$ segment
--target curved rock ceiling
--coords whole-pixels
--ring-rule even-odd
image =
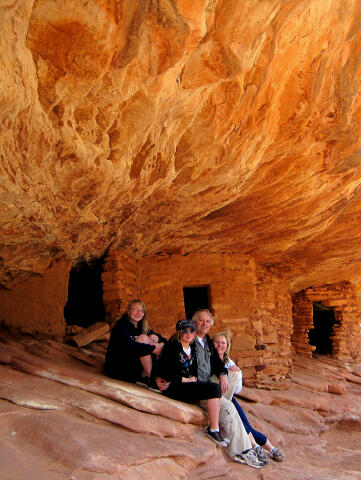
[[[361,103],[360,97],[361,5],[357,0],[58,0],[2,0],[0,10],[0,93],[1,153],[0,162],[1,284],[8,287],[31,274],[41,274],[55,257],[64,256],[72,260],[102,254],[109,245],[119,247],[134,258],[161,252],[234,252],[251,254],[258,262],[280,268],[295,290],[313,283],[345,278],[354,280],[360,272],[360,147]]]

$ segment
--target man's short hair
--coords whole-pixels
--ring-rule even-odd
[[[207,309],[199,309],[197,310],[196,310],[192,317],[192,320],[196,322],[198,319],[198,314],[203,312],[208,314],[210,318],[210,322],[212,327],[214,324],[214,317],[211,312]]]

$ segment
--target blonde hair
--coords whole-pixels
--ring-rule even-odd
[[[232,333],[227,327],[226,331],[221,332],[217,332],[213,337],[212,341],[214,342],[216,338],[221,337],[221,336],[226,338],[227,343],[227,347],[225,353],[224,352],[223,363],[225,364],[228,362],[229,358],[229,354],[231,347],[231,343]]]
[[[150,331],[150,328],[147,319],[147,312],[146,307],[143,301],[139,299],[134,299],[129,302],[126,311],[129,321],[130,319],[130,313],[131,307],[135,304],[139,304],[141,305],[144,312],[144,316],[142,320],[142,333],[148,335]]]

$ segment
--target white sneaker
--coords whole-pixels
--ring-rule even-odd
[[[268,453],[269,457],[275,461],[280,462],[284,460],[285,458],[285,454],[279,449],[275,447],[273,447],[271,451],[271,452]]]
[[[255,468],[262,468],[264,465],[264,463],[259,461],[253,449],[249,449],[246,453],[241,453],[237,455],[234,456],[233,459],[235,462],[250,466],[250,467]]]

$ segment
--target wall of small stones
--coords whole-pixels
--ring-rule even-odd
[[[69,274],[71,263],[66,261],[61,260],[54,262],[44,274],[32,277],[26,281],[17,285],[10,290],[0,290],[0,323],[9,327],[14,330],[19,330],[25,333],[42,336],[55,337],[61,338],[65,332],[64,307],[66,303],[68,295],[68,286]]]
[[[292,350],[291,337],[293,329],[291,296],[288,283],[284,281],[281,275],[275,270],[271,268],[264,268],[258,267],[257,272],[257,304],[255,314],[256,321],[261,323],[263,335],[262,341],[265,347],[263,354],[263,360],[265,367],[258,376],[258,381],[264,384],[267,380],[266,376],[270,377],[274,381],[282,381],[290,377],[293,371],[292,358]]]
[[[137,275],[137,265],[136,261],[119,251],[113,251],[107,255],[104,261],[102,277],[103,287],[103,302],[105,307],[106,319],[110,324],[114,323],[125,310],[130,300],[138,298]]]
[[[256,335],[253,326],[249,324],[249,318],[255,306],[256,300],[256,275],[254,262],[247,257],[239,255],[197,254],[191,254],[186,256],[179,255],[155,256],[144,258],[139,263],[139,274],[138,278],[141,295],[148,306],[151,320],[154,326],[169,335],[174,333],[177,320],[185,317],[183,287],[209,286],[209,299],[216,321],[213,332],[224,329],[227,325],[232,331],[238,331],[241,325],[248,324],[248,328],[254,347]],[[238,343],[236,338],[234,343]]]
[[[299,292],[293,296],[293,302],[292,311],[294,327],[294,331],[292,337],[292,344],[296,353],[309,357],[311,357],[315,347],[309,344],[308,334],[309,330],[313,328],[313,302],[317,301],[328,307],[332,307],[335,315],[336,322],[331,336],[332,340],[332,357],[338,359],[353,361],[361,361],[361,339],[360,316],[360,301],[357,291],[357,287],[349,282],[342,282],[334,284],[328,284],[317,286],[313,286]]]

